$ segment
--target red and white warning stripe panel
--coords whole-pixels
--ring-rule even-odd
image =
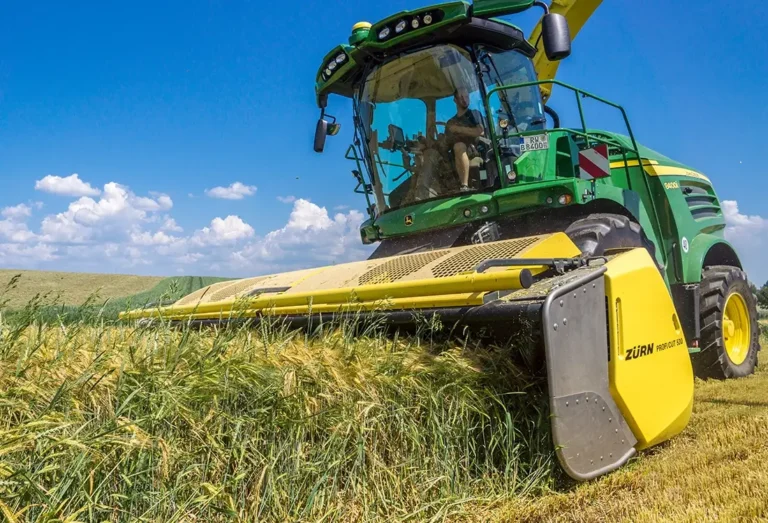
[[[579,152],[579,162],[580,178],[588,180],[609,177],[611,172],[608,150],[608,145],[602,144],[589,149],[584,150]]]

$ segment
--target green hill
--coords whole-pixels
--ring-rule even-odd
[[[113,304],[122,309],[129,307],[140,307],[152,304],[175,301],[202,288],[206,287],[212,284],[228,280],[228,278],[208,277],[200,277],[184,276],[186,277],[167,278],[162,280],[153,287],[148,290],[114,300]]]

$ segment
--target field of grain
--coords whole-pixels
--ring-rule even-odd
[[[18,280],[15,286],[2,295],[10,308],[24,307],[36,296],[47,296],[46,301],[51,302],[55,298],[58,303],[68,305],[81,305],[94,295],[103,300],[128,296],[151,289],[165,278],[161,277],[103,274],[94,274],[0,269],[0,289],[4,288],[11,280],[18,276]]]
[[[587,484],[575,485],[560,472],[551,446],[544,383],[520,371],[505,350],[473,347],[470,342],[436,343],[428,327],[412,338],[383,337],[374,324],[361,334],[347,325],[310,335],[273,326],[202,331],[106,324],[86,315],[79,321],[47,322],[31,312],[0,323],[0,512],[10,521],[646,521],[758,520],[768,517],[768,374],[762,371],[749,379],[726,382],[697,382],[694,418],[686,431],[672,441],[642,454],[616,473]]]

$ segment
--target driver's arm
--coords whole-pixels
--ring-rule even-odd
[[[480,121],[477,111],[471,111],[471,119],[474,125],[470,126],[462,126],[454,124],[450,126],[450,131],[455,134],[467,136],[472,138],[476,138],[484,136],[484,129]]]
[[[484,134],[484,130],[483,126],[478,124],[477,126],[472,126],[472,127],[453,125],[450,130],[455,134],[467,136],[474,138],[482,137]]]

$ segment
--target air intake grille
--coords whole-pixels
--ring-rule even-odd
[[[490,259],[497,259],[514,258],[529,247],[539,241],[540,237],[531,237],[478,245],[462,251],[437,264],[432,270],[434,277],[441,278],[453,276],[473,270],[480,262]]]
[[[680,185],[685,197],[685,199],[694,220],[700,220],[712,218],[717,218],[722,216],[722,211],[717,197],[710,186],[696,182],[681,181]]]
[[[359,278],[359,285],[369,285],[395,282],[423,268],[430,263],[445,255],[446,250],[442,250],[417,254],[398,256],[368,271]]]

